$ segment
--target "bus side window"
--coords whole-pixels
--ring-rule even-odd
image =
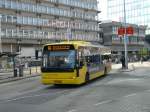
[[[104,55],[102,56],[103,58],[102,59],[104,64],[105,64],[110,61],[110,59],[108,55]]]
[[[93,66],[94,64],[94,55],[91,55],[90,58],[90,66]]]
[[[100,64],[103,64],[102,54],[101,56],[100,54]]]
[[[85,64],[84,60],[85,60],[82,52],[79,52],[79,65],[80,67],[84,66],[84,62]]]
[[[97,60],[95,60],[98,65],[100,62],[100,55],[96,55],[95,59]]]
[[[90,67],[90,56],[86,56],[85,59],[88,67],[89,65]]]
[[[94,57],[93,60],[94,65],[95,64],[99,64],[100,62],[100,55],[97,54],[97,55],[92,56]]]

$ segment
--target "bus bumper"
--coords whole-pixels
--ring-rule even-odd
[[[83,81],[82,81],[79,79],[42,79],[41,82],[42,80],[42,84],[46,85],[55,84],[81,84],[85,82]]]

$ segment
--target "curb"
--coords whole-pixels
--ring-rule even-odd
[[[25,79],[39,76],[41,75],[39,74],[30,76],[22,77],[17,77],[13,78],[15,77],[5,79],[0,81],[0,84],[7,83],[11,82]]]
[[[121,72],[128,72],[135,71],[135,69],[127,69],[123,70],[118,70]]]
[[[130,68],[128,69],[119,69],[120,72],[128,72],[135,71],[136,70],[134,65],[132,64]]]

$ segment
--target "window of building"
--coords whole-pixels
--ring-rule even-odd
[[[22,10],[22,5],[24,4],[17,2],[17,8],[18,10]]]
[[[22,3],[22,10],[24,10],[29,11],[28,4],[24,3]]]
[[[23,17],[19,16],[21,17],[17,16],[17,23],[19,24],[23,24]]]
[[[33,8],[33,4],[28,4],[29,9],[28,7],[28,9],[30,12],[34,12]]]
[[[6,29],[2,29],[1,31],[1,35],[2,37],[6,36]]]
[[[15,16],[12,17],[12,22],[15,23],[17,23],[17,17]]]
[[[23,30],[19,30],[18,32],[18,36],[21,37],[23,37]]]
[[[7,22],[13,23],[12,22],[12,16],[8,15],[7,18]]]
[[[37,12],[37,6],[35,5],[33,5],[33,12]]]
[[[6,37],[12,37],[12,29],[6,29]]]
[[[28,30],[23,30],[23,37],[29,37],[29,33]]]
[[[32,17],[28,17],[28,23],[29,25],[33,25],[33,18]]]
[[[33,25],[37,25],[38,23],[38,22],[37,18],[33,18]]]
[[[28,24],[28,17],[23,17],[23,24]]]
[[[2,19],[3,22],[7,22],[7,16],[5,15],[1,15]]]
[[[17,5],[16,2],[11,1],[11,8],[13,9],[17,9]]]
[[[11,1],[5,1],[5,7],[7,8],[11,8]]]
[[[17,31],[18,30],[14,29],[12,31],[12,36],[15,37],[17,36]]]

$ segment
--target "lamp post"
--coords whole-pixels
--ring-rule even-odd
[[[128,68],[128,58],[127,45],[127,34],[126,36],[127,33],[125,29],[124,37],[124,41],[125,55],[125,66],[127,70]],[[124,27],[126,30],[126,9],[125,0],[123,0],[124,8]]]
[[[72,37],[72,35],[71,28],[68,28],[67,31],[67,37],[68,43],[69,41]]]
[[[2,54],[3,50],[2,49],[2,45],[1,32],[1,14],[0,16],[0,54]]]

